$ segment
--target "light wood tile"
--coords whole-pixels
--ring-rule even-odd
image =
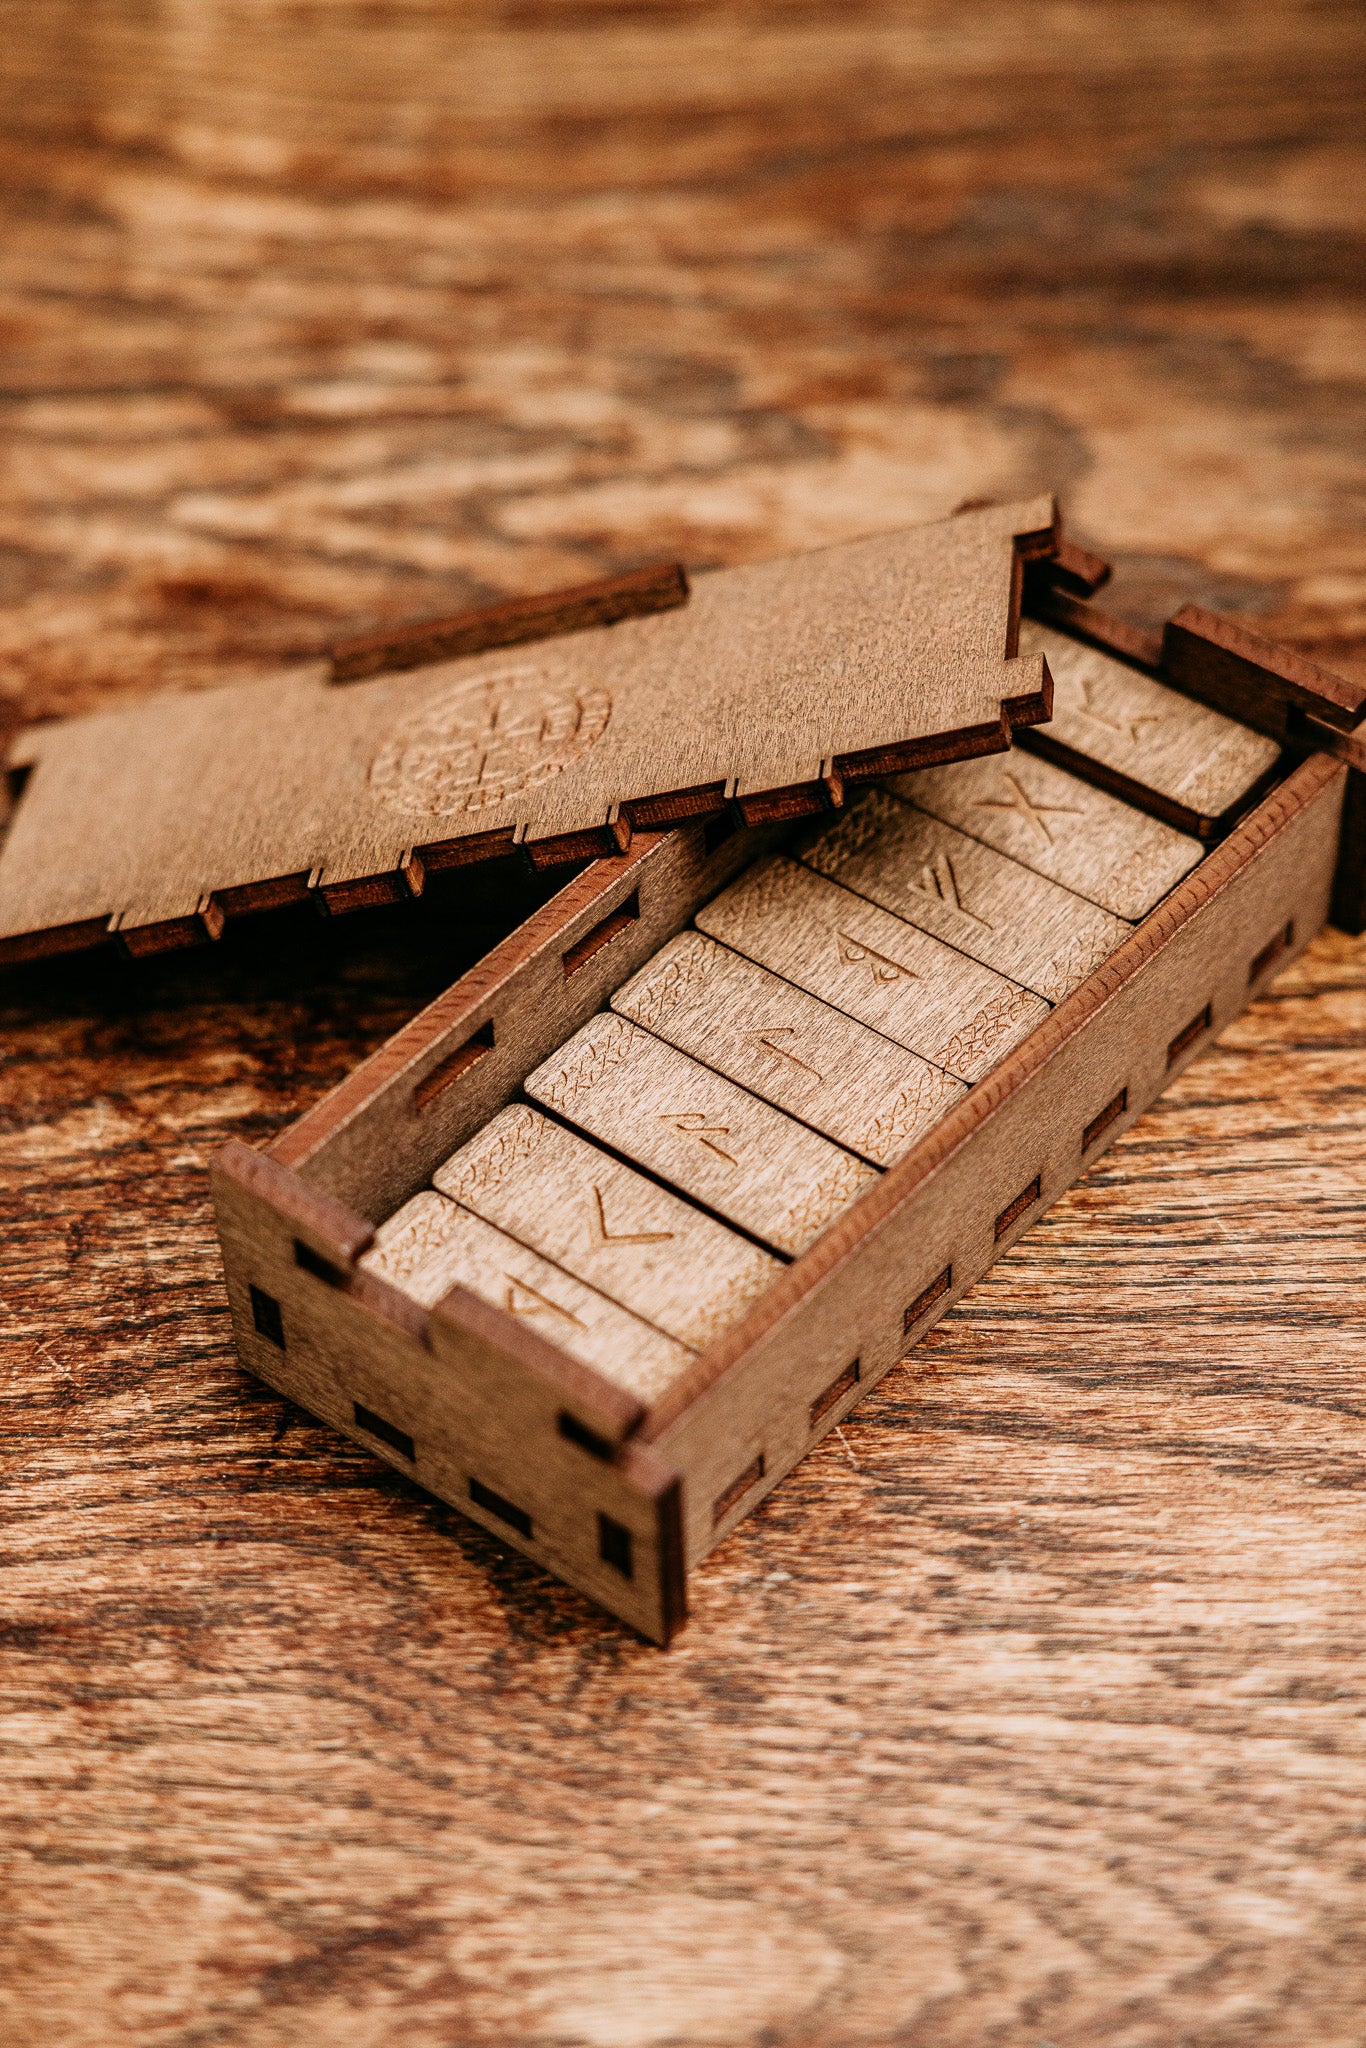
[[[526,1078],[526,1093],[791,1257],[805,1249],[847,1204],[878,1178],[874,1168],[622,1016],[604,1012],[589,1020],[553,1058]]]
[[[700,1349],[731,1324],[777,1275],[781,1262],[704,1213],[528,1105],[513,1105],[501,1112],[433,1175],[437,1188],[681,1342]]]
[[[1178,829],[1200,836],[1215,835],[1256,785],[1275,768],[1281,752],[1277,742],[1151,678],[1130,665],[1034,620],[1023,620],[1020,631],[1020,649],[1046,655],[1054,681],[1054,710],[1049,724],[1030,733],[1027,745],[1082,775],[1107,770],[1116,794],[1132,793]]]
[[[611,998],[613,1009],[874,1164],[887,1165],[909,1147],[963,1091],[962,1083],[796,986],[694,930],[678,936]]]
[[[358,1262],[430,1308],[458,1283],[533,1328],[643,1401],[654,1400],[694,1358],[694,1351],[666,1335],[449,1198],[431,1190],[416,1195],[377,1231],[375,1244]]]
[[[893,792],[1124,919],[1137,922],[1202,858],[1201,843],[1046,761],[1014,751],[1008,754],[889,778],[887,786]]]
[[[785,856],[759,862],[697,914],[696,922],[703,931],[967,1082],[978,1080],[1048,1012],[1038,997],[904,921]]]
[[[859,796],[836,822],[813,835],[800,854],[807,865],[1056,1003],[1107,957],[1132,928],[1124,921],[905,801],[876,788]]]

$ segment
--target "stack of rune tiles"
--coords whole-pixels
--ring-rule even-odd
[[[747,1308],[777,1274],[1079,984],[1202,857],[1200,838],[1231,816],[1276,763],[1274,745],[1116,662],[1037,626],[1025,628],[1048,651],[1058,698],[1050,760],[1019,752],[902,776],[860,795],[836,821],[742,873],[525,1082],[526,1101],[505,1107],[381,1228],[364,1263],[428,1305],[459,1283],[532,1325],[648,1403]],[[1118,786],[1141,794],[1146,810],[1109,793]],[[1063,751],[1090,781],[1057,765]]]

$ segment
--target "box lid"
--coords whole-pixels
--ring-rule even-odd
[[[1008,747],[1012,726],[1048,717],[1050,685],[1042,656],[1016,654],[1022,561],[1053,554],[1060,538],[1051,499],[969,510],[947,521],[697,578],[640,576],[540,603],[523,601],[409,633],[359,642],[275,680],[154,698],[124,709],[29,729],[10,752],[13,806],[0,860],[0,962],[49,956],[115,940],[135,955],[216,938],[227,918],[309,897],[333,912],[419,893],[428,873],[521,849],[538,866],[623,849],[633,832],[733,808],[747,824],[841,803],[846,782]]]

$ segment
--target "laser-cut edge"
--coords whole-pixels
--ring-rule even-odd
[[[516,597],[337,641],[330,650],[331,682],[339,685],[506,647],[530,645],[549,638],[679,607],[691,594],[683,564],[669,561],[547,593]]]
[[[1000,699],[1000,718],[992,723],[835,756],[829,774],[809,782],[728,801],[722,784],[695,785],[642,798],[622,798],[602,825],[534,840],[519,837],[515,827],[413,846],[396,868],[329,883],[320,870],[267,877],[206,892],[193,913],[140,926],[122,927],[117,912],[0,937],[0,969],[113,947],[132,960],[193,948],[218,940],[228,922],[306,900],[327,916],[392,906],[421,895],[427,874],[516,853],[536,870],[628,852],[636,829],[651,830],[734,811],[746,826],[827,810],[842,804],[844,785],[1009,749],[1014,729],[1047,721],[1052,712],[1052,680],[1044,660],[1040,691]],[[1006,659],[1016,656],[1026,565],[1051,558],[1062,545],[1062,522],[1055,503],[1051,525],[1014,534],[1008,610]],[[509,602],[531,611],[582,592],[547,593]],[[0,849],[4,838],[21,796],[0,826]]]

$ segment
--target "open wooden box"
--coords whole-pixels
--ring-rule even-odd
[[[742,831],[729,816],[636,837],[629,851],[597,861],[261,1154],[232,1143],[215,1160],[215,1192],[236,1342],[247,1368],[662,1644],[686,1616],[686,1574],[990,1266],[1322,926],[1336,897],[1339,922],[1359,917],[1362,756],[1359,691],[1333,701],[1333,679],[1234,629],[1183,614],[1160,645],[1141,641],[1068,590],[1064,572],[1038,589],[1036,608],[1067,632],[1239,717],[1285,746],[1273,783],[1108,956],[775,1278],[657,1399],[648,1404],[459,1285],[429,1310],[358,1263],[382,1223],[524,1086],[527,1077],[732,878],[803,827],[780,823]]]

